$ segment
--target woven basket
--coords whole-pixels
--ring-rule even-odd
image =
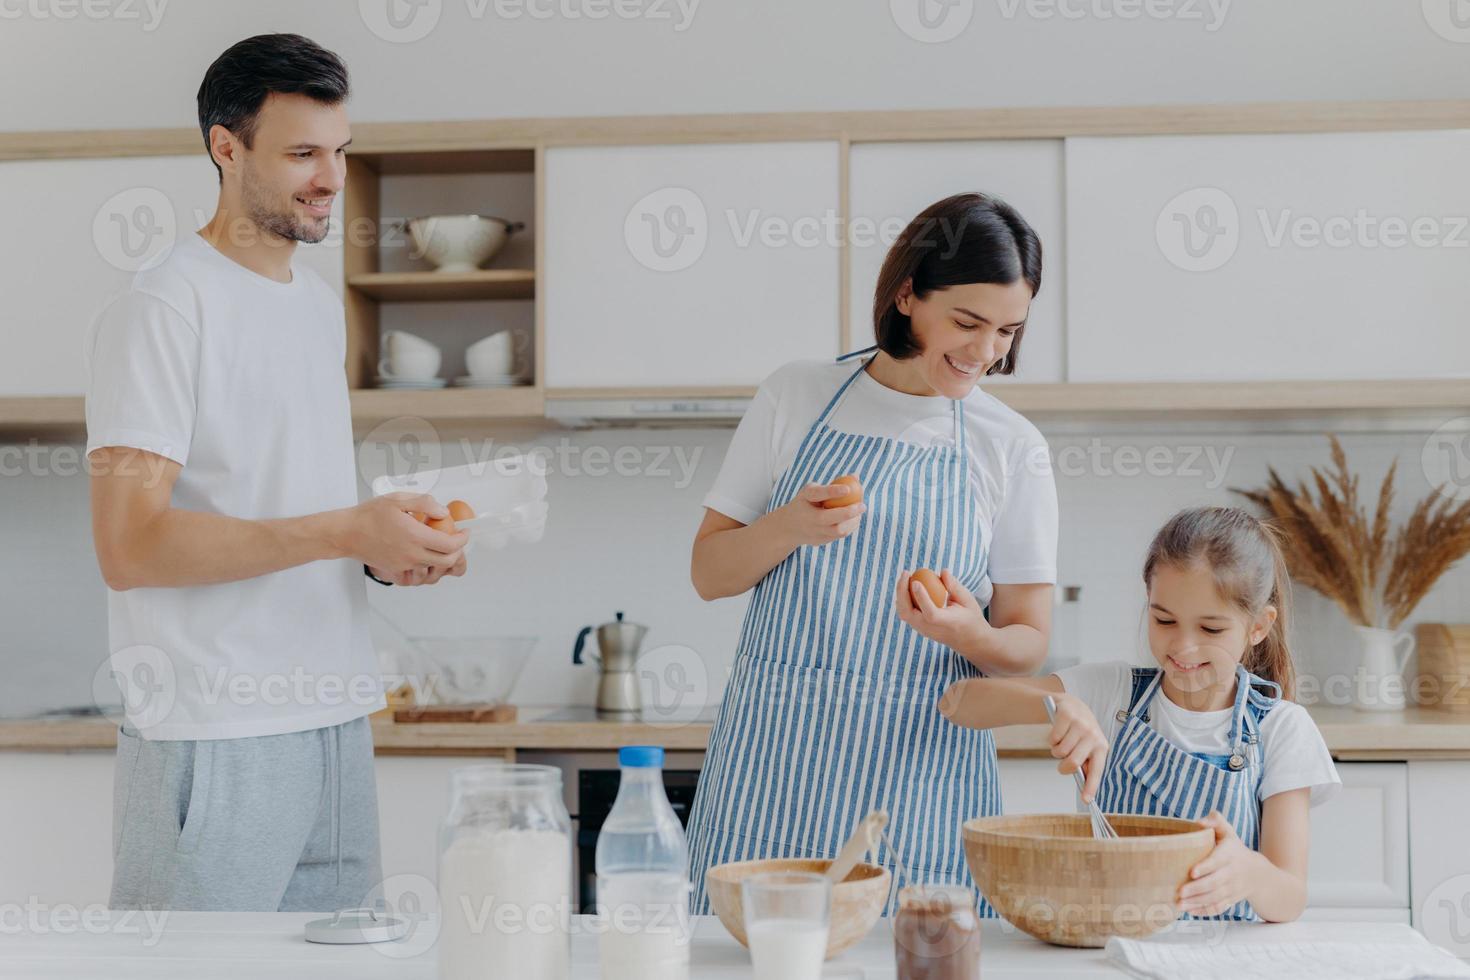
[[[1102,947],[1110,936],[1140,938],[1158,931],[1178,918],[1178,893],[1192,867],[1212,851],[1215,834],[1197,822],[1165,817],[1111,814],[1107,817],[1120,836],[1114,840],[1093,839],[1088,816],[1079,814],[993,816],[967,821],[962,831],[968,865],[982,893],[1001,916],[1032,936],[1052,944],[1079,947]]]
[[[1414,701],[1421,706],[1456,712],[1470,712],[1470,625],[1425,623],[1416,627],[1417,675],[1412,691]]]

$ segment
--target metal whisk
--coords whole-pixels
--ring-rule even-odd
[[[1114,839],[1119,836],[1112,827],[1097,804],[1095,798],[1087,804],[1093,837],[1097,839]],[[1055,723],[1055,713],[1056,707],[1054,698],[1048,694],[1043,699],[1049,718]],[[1085,785],[1085,778],[1080,768],[1073,773],[1080,794]]]

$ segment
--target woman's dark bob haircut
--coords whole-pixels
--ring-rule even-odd
[[[905,282],[911,279],[914,295],[922,300],[935,290],[975,283],[1009,284],[1024,280],[1034,297],[1041,287],[1042,247],[1038,235],[1014,208],[997,198],[978,193],[951,196],[928,207],[911,222],[887,254],[878,279],[874,303],[874,329],[878,348],[900,361],[917,355],[921,349],[912,333],[910,318],[899,311],[895,302]],[[989,374],[1014,374],[1025,328],[1018,329],[1007,357],[990,369]]]

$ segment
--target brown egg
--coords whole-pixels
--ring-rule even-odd
[[[456,499],[451,501],[446,505],[450,516],[455,521],[465,521],[472,520],[476,516],[472,507],[465,501]]]
[[[911,581],[923,586],[936,606],[943,608],[947,603],[949,594],[939,575],[928,569],[918,569],[911,575]]]
[[[852,488],[851,492],[841,496],[824,501],[822,507],[829,509],[844,507],[859,503],[863,500],[863,492],[861,484],[856,475],[843,475],[831,481],[832,485],[846,485]]]
[[[453,515],[442,518],[429,518],[426,522],[427,526],[436,530],[451,534],[456,532],[456,525]]]

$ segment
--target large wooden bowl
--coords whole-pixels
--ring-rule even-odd
[[[1178,917],[1178,893],[1193,866],[1213,850],[1214,832],[1195,821],[1151,816],[1108,814],[1108,819],[1120,836],[1114,840],[1094,840],[1086,814],[1003,815],[971,820],[963,825],[963,840],[969,868],[979,888],[999,914],[1030,935],[1056,945],[1101,948],[1112,935],[1139,939],[1163,928]]]
[[[842,882],[833,886],[829,937],[825,957],[829,959],[863,939],[879,919],[887,900],[890,878],[888,869],[860,862]],[[832,861],[823,859],[765,859],[721,864],[708,869],[705,878],[706,889],[712,907],[726,929],[743,945],[748,947],[741,887],[742,880],[752,875],[769,872],[803,872],[824,874]]]

